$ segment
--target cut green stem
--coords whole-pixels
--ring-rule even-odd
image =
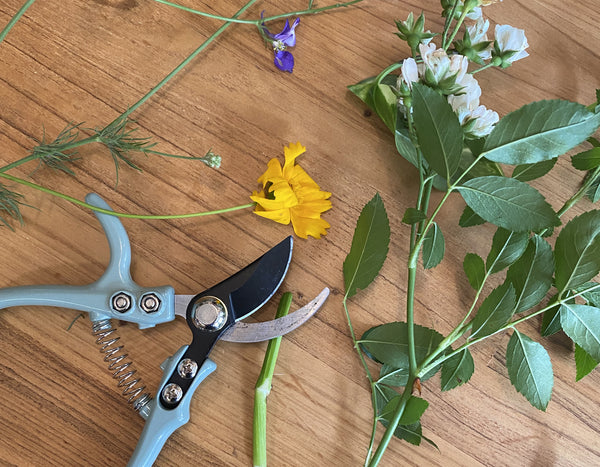
[[[266,427],[267,407],[266,403],[267,397],[270,393],[272,385],[272,381],[282,336],[269,340],[262,368],[255,387],[253,431],[253,462],[255,467],[266,467],[267,463],[266,434]],[[289,292],[285,292],[282,297],[276,314],[276,318],[282,317],[288,314],[292,301],[292,294]]]

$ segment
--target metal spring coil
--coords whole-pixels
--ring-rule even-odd
[[[117,387],[123,388],[122,394],[138,413],[152,398],[149,393],[143,393],[145,386],[141,383],[141,378],[134,378],[136,370],[131,368],[133,363],[131,361],[123,362],[129,355],[123,351],[124,345],[116,345],[121,338],[115,334],[116,330],[112,325],[109,319],[92,322],[92,333],[96,338],[96,342],[100,347],[100,351],[104,356],[104,361],[108,363],[108,370],[112,372],[112,377],[118,381]]]

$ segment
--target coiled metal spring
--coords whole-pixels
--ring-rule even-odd
[[[130,361],[125,361],[129,355],[123,351],[124,345],[118,345],[120,337],[116,335],[116,328],[113,327],[109,319],[92,322],[92,333],[96,338],[96,342],[100,347],[100,351],[104,356],[104,361],[108,363],[108,370],[112,372],[112,377],[118,381],[117,388],[123,388],[122,394],[138,413],[152,398],[149,393],[144,393],[145,387],[141,382],[141,378],[135,378],[136,370],[132,368],[133,363]]]

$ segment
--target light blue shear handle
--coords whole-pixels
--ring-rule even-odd
[[[186,344],[160,366],[163,371],[163,377],[156,396],[151,402],[144,407],[140,413],[146,420],[145,425],[135,450],[129,462],[127,467],[148,467],[152,466],[167,440],[174,431],[188,422],[190,417],[190,403],[195,390],[206,377],[216,369],[216,364],[207,358],[196,375],[192,384],[177,407],[170,410],[163,408],[159,401],[162,389],[175,369],[188,347]]]
[[[118,218],[104,213],[94,212],[104,230],[110,247],[110,261],[105,273],[95,282],[86,286],[36,285],[0,289],[0,308],[31,305],[63,307],[88,312],[92,321],[114,318],[137,323],[141,329],[174,320],[174,289],[169,286],[148,288],[139,286],[132,280],[130,272],[131,258],[131,249],[126,231]],[[154,293],[161,301],[161,306],[156,312],[147,313],[139,308],[139,300],[146,293]],[[111,310],[111,299],[118,293],[127,293],[133,302],[130,310],[122,313]],[[110,210],[110,206],[96,194],[91,193],[86,196],[86,201],[94,206]]]

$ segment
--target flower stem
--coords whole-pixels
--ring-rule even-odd
[[[0,42],[2,42],[12,28],[18,21],[23,15],[28,8],[36,1],[34,0],[27,0],[14,16],[13,16],[9,22],[0,33]]]
[[[132,214],[114,211],[97,207],[85,202],[70,196],[42,186],[8,174],[0,172],[0,177],[60,198],[97,212],[123,218],[154,220],[179,219],[188,218],[208,216],[209,215],[221,214],[238,210],[254,207],[256,203],[250,203],[233,207],[216,210],[192,213],[168,215],[154,215]]]
[[[396,410],[393,417],[390,421],[378,446],[372,458],[369,463],[369,467],[374,467],[378,465],[388,445],[392,438],[406,407],[406,405],[412,394],[412,388],[416,379],[413,375],[409,375],[408,381],[401,396]]]
[[[165,0],[154,0],[154,1],[192,13],[201,16],[213,19],[230,22],[230,23],[247,24],[258,26],[261,24],[293,16],[297,16],[317,14],[327,10],[338,8],[347,7],[360,2],[364,0],[354,0],[318,8],[313,8],[310,5],[308,9],[295,11],[254,20],[247,20],[235,18],[237,15],[230,17],[221,16],[190,8]]]
[[[448,40],[445,45],[444,50],[447,50],[450,45],[456,36],[458,32],[468,13],[465,9],[463,11],[457,22],[455,26],[455,28],[452,34]]]
[[[254,4],[258,0],[250,0],[231,18],[227,18],[225,23],[218,29],[184,60],[144,96],[107,126],[111,125],[121,118],[127,117],[142,105],[185,67],[199,54],[214,40],[230,26],[234,20]]]
[[[266,436],[266,421],[267,411],[266,400],[271,390],[273,376],[282,336],[269,340],[262,368],[255,387],[253,430],[253,465],[256,467],[266,467],[267,463]],[[282,297],[278,307],[276,318],[282,317],[288,314],[292,301],[292,294],[289,292],[285,292]]]

